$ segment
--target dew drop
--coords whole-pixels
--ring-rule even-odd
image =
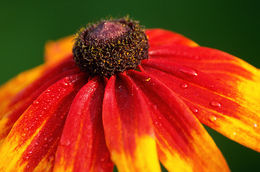
[[[235,132],[233,132],[233,135],[236,136],[238,134]]]
[[[184,83],[182,85],[181,83],[181,88],[185,89],[188,88],[188,84]]]
[[[63,85],[68,86],[68,83],[66,82],[63,83],[65,84]]]
[[[155,125],[159,126],[160,128],[162,125],[160,122],[156,121],[155,120]]]
[[[32,151],[29,151],[28,154],[32,154]]]
[[[36,100],[32,103],[35,104],[39,104],[39,101]]]
[[[217,120],[217,117],[215,116],[211,116],[210,119],[212,122]]]
[[[221,107],[221,103],[220,103],[216,101],[212,101],[211,103],[210,101],[210,105],[214,107]]]
[[[258,126],[258,124],[254,123],[253,127],[254,126],[256,129]]]
[[[152,79],[150,78],[145,79],[146,82],[148,82]]]
[[[182,68],[180,69],[179,70],[179,71],[187,75],[192,76],[197,76],[198,74],[195,70],[187,68]]]
[[[61,140],[61,145],[66,146],[68,146],[72,143],[68,140],[63,140],[62,142]]]
[[[196,108],[191,108],[192,112],[194,113],[198,113],[199,110]]]

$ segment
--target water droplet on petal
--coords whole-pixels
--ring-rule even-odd
[[[194,113],[198,113],[199,110],[196,108],[191,108],[191,111]]]
[[[70,140],[61,140],[61,145],[65,146],[69,146],[71,144]]]
[[[179,71],[187,75],[192,76],[197,76],[198,74],[195,70],[188,68],[182,68],[180,69],[179,70]]]
[[[32,103],[35,104],[39,104],[39,101],[36,100]]]
[[[32,154],[32,151],[29,151],[28,154]]]
[[[28,163],[25,168],[27,169],[31,168],[31,167]]]
[[[211,116],[210,119],[212,122],[217,120],[217,117],[215,116]]]
[[[150,78],[145,79],[146,82],[148,82],[152,79]]]
[[[211,103],[210,101],[210,105],[214,107],[221,107],[221,103],[220,103],[216,101],[212,101]]]
[[[236,136],[238,134],[235,132],[233,132],[233,135]]]
[[[258,124],[254,123],[254,127],[257,128],[258,126]]]
[[[181,88],[184,88],[182,89],[188,88],[188,84],[187,83],[183,83],[182,85],[181,83]]]

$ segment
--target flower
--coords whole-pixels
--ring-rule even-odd
[[[160,29],[148,29],[144,31],[150,45],[148,52],[147,40],[137,22],[124,18],[125,19],[103,21],[98,24],[91,25],[79,32],[75,41],[73,35],[55,42],[50,42],[46,45],[45,64],[20,74],[0,88],[0,171],[113,171],[114,163],[120,172],[135,171],[160,171],[160,161],[168,171],[230,171],[224,158],[212,139],[201,124],[207,125],[229,138],[256,151],[260,152],[260,104],[260,73],[258,69],[235,57],[221,51],[201,46],[179,34]]]

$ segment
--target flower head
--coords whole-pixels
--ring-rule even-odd
[[[260,73],[258,69],[233,56],[218,50],[203,47],[179,34],[160,29],[150,29],[144,30],[138,23],[127,18],[114,20],[102,21],[97,24],[93,24],[79,31],[76,37],[68,37],[55,42],[48,43],[46,47],[45,64],[20,74],[0,88],[0,171],[112,171],[115,164],[120,172],[145,171],[160,171],[160,161],[168,171],[230,171],[220,151],[201,124],[205,124],[233,140],[255,150],[260,152],[260,104]]]

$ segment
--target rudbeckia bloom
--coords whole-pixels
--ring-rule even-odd
[[[240,59],[221,51],[201,46],[179,34],[160,29],[149,29],[145,30],[135,21],[125,18],[119,19],[103,20],[96,24],[91,24],[81,30],[74,36],[67,37],[55,42],[50,42],[46,45],[45,64],[20,74],[0,88],[0,171],[77,171],[110,172],[116,166],[120,172],[129,172],[140,171],[155,172],[160,171],[160,162],[168,171],[230,171],[224,158],[212,139],[201,124],[205,124],[229,138],[256,151],[260,152],[260,105],[260,74],[259,70]]]

